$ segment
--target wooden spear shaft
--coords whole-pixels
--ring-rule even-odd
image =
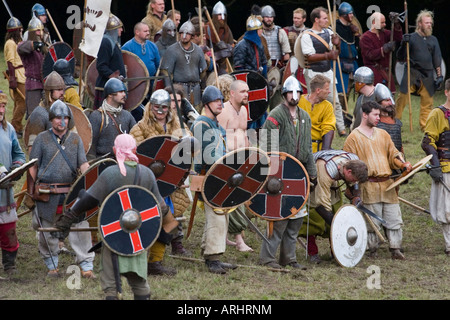
[[[64,42],[60,34],[58,29],[55,24],[53,19],[48,9],[46,9],[46,12],[48,16],[49,17],[52,24],[61,42]]]
[[[413,131],[412,118],[412,106],[411,99],[410,78],[410,57],[409,46],[409,42],[406,43],[407,61],[407,87],[408,93],[409,113],[410,129],[411,133]],[[407,2],[406,0],[404,1],[405,11],[405,33],[409,33],[408,19]]]

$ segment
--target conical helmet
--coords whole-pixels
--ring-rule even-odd
[[[7,32],[10,32],[19,29],[23,28],[23,26],[21,22],[16,18],[14,17],[12,17],[8,20],[6,30],[7,28]]]
[[[254,15],[252,15],[247,19],[246,26],[246,30],[248,31],[257,30],[262,28],[262,23],[260,19],[258,19],[258,17]]]
[[[213,8],[212,13],[214,15],[221,15],[222,19],[224,20],[227,13],[227,11],[225,5],[220,1],[218,2],[217,2]]]
[[[61,90],[66,88],[65,82],[64,81],[62,77],[58,72],[54,71],[52,71],[47,77],[45,80],[44,85],[44,90]]]
[[[195,35],[195,28],[191,21],[189,20],[187,21],[181,25],[179,32],[183,35],[183,39],[184,38],[186,34]]]
[[[281,93],[284,94],[288,92],[292,92],[293,94],[293,98],[294,100],[298,100],[299,99],[298,94],[299,91],[301,95],[302,91],[303,92],[299,81],[293,76],[289,76],[285,81],[283,84],[282,88]]]
[[[106,30],[113,30],[117,29],[124,26],[122,22],[118,17],[111,13],[110,13],[106,28]]]
[[[38,17],[33,16],[31,20],[29,22],[27,31],[28,30],[29,32],[33,31],[42,30],[40,31],[44,30],[44,26],[40,19],[36,18]]]
[[[392,105],[395,105],[395,102],[391,92],[384,84],[378,83],[375,87],[374,93],[376,102],[380,103],[381,101],[389,99],[391,100]]]

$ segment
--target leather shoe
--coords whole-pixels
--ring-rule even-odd
[[[276,269],[282,269],[281,265],[280,265],[274,261],[271,261],[271,262],[264,264],[264,266],[269,268]]]
[[[298,263],[299,262],[293,261],[295,262],[288,263],[287,266],[289,266],[293,268],[303,270],[307,270],[307,267]]]
[[[219,274],[226,274],[227,271],[222,267],[222,263],[220,261],[216,260],[205,260],[205,263],[208,268],[209,272]]]
[[[220,266],[224,269],[231,269],[233,270],[237,268],[237,265],[223,262],[220,262]]]
[[[152,262],[148,263],[148,272],[147,270],[148,275],[161,275],[174,276],[177,272],[175,269],[167,267],[164,267],[161,262],[162,261],[155,261],[157,262]]]

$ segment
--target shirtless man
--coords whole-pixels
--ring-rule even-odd
[[[226,140],[227,152],[240,148],[249,146],[249,140],[247,136],[247,110],[245,106],[248,104],[249,88],[246,82],[239,80],[234,80],[230,86],[230,97],[229,101],[225,102],[223,110],[217,117],[219,123],[226,131]],[[228,241],[226,242],[230,245],[235,245],[238,251],[254,251],[244,241],[242,233],[247,227],[247,222],[238,212],[234,211],[230,213],[229,226],[229,233],[235,236],[236,242]],[[245,211],[244,206],[241,206],[241,212]]]

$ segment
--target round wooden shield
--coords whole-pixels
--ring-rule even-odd
[[[31,160],[30,161],[23,164],[19,167],[6,174],[4,177],[0,179],[0,185],[8,181],[11,181],[20,176],[36,163],[39,160],[36,158]]]
[[[360,261],[364,255],[366,250],[368,236],[366,223],[362,215],[354,205],[343,205],[335,214],[331,225],[330,234],[331,246],[334,258],[341,266],[350,268],[356,266]]]
[[[260,191],[268,177],[270,165],[269,156],[263,151],[257,148],[240,148],[226,154],[214,163],[205,175],[201,191],[203,200],[213,208],[222,209],[230,209],[243,204],[251,199]]]
[[[42,73],[44,82],[49,74],[53,71],[53,66],[55,62],[59,59],[64,59],[68,61],[73,75],[75,70],[76,61],[75,58],[75,54],[70,45],[64,42],[55,42],[49,47],[48,52],[44,57],[42,65]]]
[[[305,68],[307,63],[306,58],[303,53],[301,47],[301,39],[304,33],[301,33],[297,38],[294,44],[294,55],[297,60],[299,65],[301,68]]]
[[[283,85],[287,78],[292,75],[296,77],[300,84],[301,85],[303,94],[307,94],[307,90],[306,81],[303,73],[303,69],[299,66],[299,62],[295,56],[294,56],[290,58],[290,59],[284,70],[283,76],[282,78],[281,85]]]
[[[152,245],[158,237],[162,226],[162,214],[158,203],[154,195],[145,188],[138,186],[127,185],[117,189],[107,196],[100,208],[98,220],[99,232],[104,244],[112,251],[121,256],[133,256],[141,253]]]
[[[276,91],[280,88],[281,82],[281,72],[279,68],[277,67],[272,67],[268,72],[267,79],[268,77],[267,81],[271,86],[272,89],[270,91],[270,97],[272,97]]]
[[[164,198],[171,194],[182,184],[189,174],[192,162],[190,143],[189,146],[179,143],[182,141],[176,137],[168,135],[159,135],[147,139],[141,142],[137,147],[137,155],[139,159],[139,163],[148,167],[152,170],[156,178],[160,194]]]
[[[125,81],[127,88],[127,97],[125,105],[123,106],[125,110],[131,111],[140,105],[144,100],[150,88],[150,79],[146,80],[137,80]],[[132,79],[133,78],[142,78],[149,77],[148,69],[140,58],[135,54],[128,51],[122,50],[122,55],[126,71],[126,78]],[[85,80],[87,91],[91,99],[94,99],[95,95],[95,86],[98,75],[98,70],[96,64],[98,59],[94,59],[88,67],[86,73]]]
[[[412,166],[412,170],[407,174],[406,175],[399,178],[387,188],[386,187],[386,191],[388,191],[398,186],[418,172],[419,170],[431,160],[432,156],[433,155],[428,155]]]
[[[406,62],[397,61],[395,67],[395,77],[398,85],[400,85],[402,81],[404,74],[405,74]],[[446,74],[446,65],[444,59],[442,59],[441,66],[441,74],[445,80]],[[437,77],[437,75],[435,70],[433,70],[433,73],[434,81]]]
[[[246,107],[248,112],[248,117],[247,121],[251,122],[258,120],[262,116],[263,116],[267,109],[269,104],[270,95],[269,94],[269,87],[266,79],[260,74],[254,71],[250,70],[239,70],[230,74],[238,80],[246,82],[249,87],[249,96],[248,98],[249,102]]]
[[[78,197],[79,192],[82,190],[88,190],[94,183],[102,172],[108,167],[117,163],[114,159],[107,158],[98,161],[93,164],[80,176],[77,179],[71,186],[70,190],[65,199],[63,205],[64,210],[66,210],[74,204]],[[93,208],[85,213],[85,220],[89,219],[98,213],[99,207]]]
[[[300,161],[294,157],[286,153],[280,152],[269,152],[271,166],[269,176],[265,184],[258,194],[253,197],[246,205],[250,212],[263,219],[271,221],[285,220],[297,214],[303,207],[309,197],[310,181],[306,170]]]
[[[69,103],[64,102],[71,110],[73,116],[74,124],[75,124],[71,131],[77,133],[82,139],[85,152],[87,154],[91,146],[92,142],[92,127],[90,122],[88,118],[84,112],[79,108]],[[25,146],[28,146],[29,140],[31,135],[38,135],[43,130],[39,125],[37,128],[36,124],[32,123],[28,120],[26,125],[25,125],[23,138],[24,140]]]

